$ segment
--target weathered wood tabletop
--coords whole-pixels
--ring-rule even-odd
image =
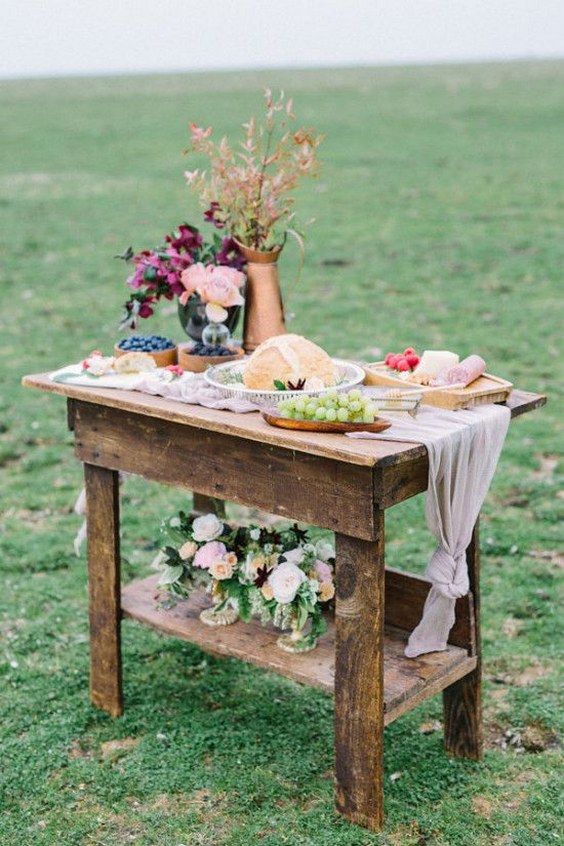
[[[91,643],[91,697],[94,704],[116,715],[123,711],[120,635],[121,616],[132,617],[165,633],[186,639],[217,655],[232,655],[335,694],[335,760],[337,809],[351,820],[376,831],[383,823],[383,726],[432,695],[443,690],[445,721],[445,747],[454,754],[475,758],[481,757],[479,590],[479,549],[477,527],[467,554],[472,592],[457,601],[457,619],[446,651],[408,660],[403,654],[404,643],[420,616],[430,583],[413,575],[384,569],[384,509],[427,489],[427,450],[421,445],[381,440],[355,440],[336,435],[271,428],[258,413],[236,414],[194,406],[135,392],[53,383],[47,374],[24,377],[24,385],[67,397],[68,421],[74,432],[76,456],[84,463],[87,496],[89,596]],[[275,634],[256,625],[239,623],[218,631],[197,623],[203,597],[196,596],[167,612],[157,607],[154,577],[120,587],[119,519],[119,471],[194,490],[196,503],[204,497],[233,501],[335,531],[336,550],[336,617],[316,651],[292,656],[275,648]],[[541,406],[545,397],[514,390],[508,403],[513,417]]]

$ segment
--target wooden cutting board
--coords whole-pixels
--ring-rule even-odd
[[[465,388],[441,389],[425,386],[418,386],[392,375],[382,360],[381,361],[363,365],[366,375],[365,384],[402,388],[417,387],[421,390],[423,403],[451,410],[476,407],[483,404],[505,402],[513,389],[513,383],[489,374],[484,374]]]
[[[342,433],[358,431],[380,432],[383,431],[391,426],[391,421],[381,418],[376,418],[373,423],[332,422],[328,421],[308,420],[299,420],[282,417],[280,413],[275,409],[270,408],[261,410],[261,414],[265,421],[275,427],[297,430],[314,432],[335,433]]]

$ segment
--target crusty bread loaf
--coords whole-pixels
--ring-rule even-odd
[[[320,347],[302,336],[291,334],[285,334],[272,337],[260,344],[250,357],[245,367],[243,380],[246,387],[261,390],[275,390],[275,381],[281,382],[287,387],[289,382],[295,385],[303,379],[306,383],[312,379],[320,386],[330,386],[335,384],[337,379],[337,368],[328,354]]]

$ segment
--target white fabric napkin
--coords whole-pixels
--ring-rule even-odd
[[[99,377],[87,375],[79,364],[65,367],[50,374],[51,381],[83,386],[132,390],[159,396],[189,404],[194,404],[220,410],[226,410],[238,413],[245,413],[259,410],[256,405],[244,399],[227,397],[206,382],[203,375],[185,371],[182,376],[174,377],[170,371],[159,369],[143,373],[123,374],[108,373]]]
[[[391,427],[382,433],[348,433],[349,437],[372,438],[421,443],[427,447],[429,459],[428,487],[426,497],[426,523],[439,543],[427,567],[426,575],[432,583],[424,608],[421,621],[410,636],[405,652],[406,656],[413,657],[432,651],[444,651],[447,647],[448,636],[455,619],[455,599],[468,593],[469,587],[466,553],[480,509],[494,474],[510,420],[510,410],[504,406],[490,404],[467,410],[449,411],[426,406],[421,408],[416,419],[394,419]]]

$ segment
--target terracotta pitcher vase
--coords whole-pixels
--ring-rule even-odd
[[[237,242],[239,248],[247,263],[247,283],[246,287],[243,334],[243,347],[246,353],[251,353],[264,341],[273,336],[286,333],[284,310],[280,289],[277,261],[282,248],[278,247],[268,252],[257,251]]]

